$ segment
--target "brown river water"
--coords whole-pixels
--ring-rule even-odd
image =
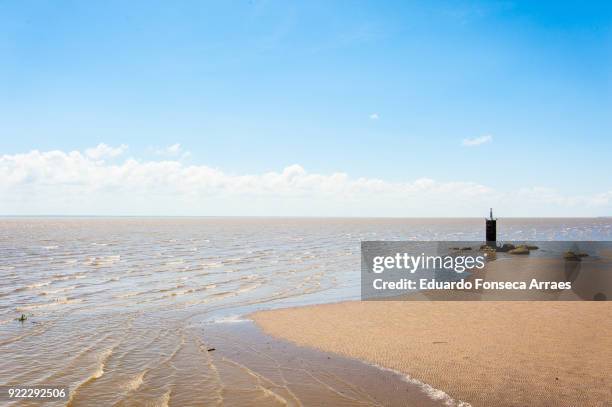
[[[70,400],[47,402],[43,405],[104,406],[276,405],[445,405],[461,404],[414,380],[355,361],[302,348],[268,337],[243,316],[260,309],[360,299],[360,240],[477,240],[483,238],[483,219],[319,219],[297,218],[1,218],[0,227],[0,385],[61,385],[70,388]],[[501,219],[497,225],[502,238],[510,240],[612,240],[612,218],[585,218],[581,219]],[[15,320],[23,313],[29,318],[23,322]],[[42,405],[22,402],[14,405]]]

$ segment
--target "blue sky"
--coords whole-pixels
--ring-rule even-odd
[[[608,2],[323,2],[255,1],[216,2],[146,2],[0,1],[0,154],[12,156],[37,150],[82,151],[100,144],[129,146],[119,161],[132,157],[142,162],[162,160],[158,151],[178,143],[185,154],[171,158],[184,166],[206,166],[234,176],[279,172],[295,163],[311,174],[347,173],[352,179],[368,178],[397,184],[427,178],[441,183],[470,182],[508,194],[523,187],[546,188],[562,196],[598,196],[609,200],[585,212],[580,203],[553,213],[609,215],[612,165],[612,5]],[[525,208],[514,214],[548,213],[544,204]],[[489,140],[479,145],[464,146],[464,139]],[[452,208],[442,206],[434,214],[453,215]],[[386,208],[373,206],[366,214],[383,214]],[[15,212],[13,205],[0,205],[0,211]],[[323,207],[315,214],[339,214]],[[275,206],[262,204],[261,214]],[[94,208],[72,209],[77,212],[98,210]],[[164,213],[162,206],[151,213]]]

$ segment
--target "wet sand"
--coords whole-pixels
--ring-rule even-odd
[[[280,340],[265,334],[251,320],[239,323],[205,325],[203,330],[208,342],[215,350],[209,353],[217,369],[219,379],[228,391],[221,391],[223,405],[292,406],[414,406],[427,407],[457,405],[462,405],[442,392],[430,388],[401,374],[366,364],[358,360],[320,351],[309,347],[301,347],[284,340]]]
[[[608,302],[449,302],[381,301],[377,302],[349,302],[257,312],[251,316],[267,333],[304,345],[359,359],[400,371],[444,391],[454,398],[464,400],[475,406],[598,406],[612,405],[612,304]]]

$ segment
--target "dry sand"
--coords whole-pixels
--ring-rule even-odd
[[[475,406],[612,406],[612,304],[608,302],[444,302],[389,301],[385,302],[350,302],[258,312],[252,317],[267,333],[304,345],[360,359],[400,371],[444,391],[454,398],[466,401]]]

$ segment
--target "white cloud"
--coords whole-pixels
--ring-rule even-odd
[[[479,146],[483,144],[489,143],[493,141],[493,137],[490,135],[483,135],[483,136],[471,138],[467,138],[462,141],[462,145],[470,147]]]
[[[612,200],[612,192],[605,192],[590,196],[565,196],[556,191],[540,188],[531,188],[504,192],[470,181],[442,182],[427,178],[398,182],[393,182],[376,178],[354,178],[342,172],[324,174],[307,172],[301,165],[292,165],[281,170],[254,174],[234,174],[204,165],[187,165],[179,160],[144,161],[131,158],[119,163],[99,160],[100,155],[90,153],[54,151],[42,152],[35,150],[27,153],[0,156],[0,214],[72,214],[197,215],[300,215],[325,216],[478,216],[491,205],[507,214],[537,216],[538,212],[547,215],[586,215],[589,208],[609,210]]]
[[[176,143],[163,148],[151,148],[151,149],[155,155],[170,157],[177,157],[186,158],[192,155],[189,151],[184,151],[180,143]]]
[[[378,120],[379,118],[379,114],[377,113],[371,113],[369,116],[370,119],[373,120]]]
[[[166,152],[171,155],[178,155],[181,151],[181,147],[180,143],[177,143],[167,147]]]
[[[112,158],[117,157],[124,153],[128,149],[127,145],[123,144],[117,147],[112,147],[107,145],[103,143],[99,143],[96,147],[87,149],[85,152],[86,156],[95,160],[98,160],[106,158]]]

